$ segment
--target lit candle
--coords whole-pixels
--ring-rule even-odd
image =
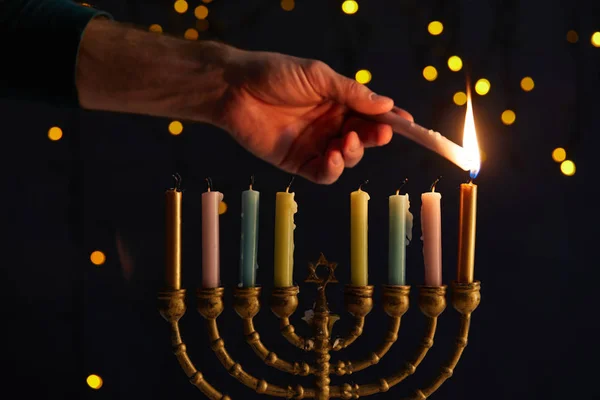
[[[430,192],[422,193],[421,222],[425,275],[424,286],[442,286],[442,258],[441,235],[441,194],[435,191],[435,187],[441,177],[432,184]]]
[[[364,286],[368,285],[368,202],[370,198],[369,194],[361,189],[363,185],[360,185],[359,189],[351,193],[351,279],[351,284],[355,286]]]
[[[175,180],[175,187],[167,190],[165,195],[166,199],[166,275],[165,273],[166,288],[170,290],[177,290],[181,289],[181,212],[182,192],[180,188],[181,178],[178,173],[172,176]]]
[[[399,188],[394,195],[389,196],[389,233],[388,264],[389,272],[388,283],[391,285],[405,285],[406,265],[406,247],[412,238],[413,215],[409,210],[410,205],[408,193],[403,195],[399,194],[400,190]],[[408,182],[406,178],[401,187]]]
[[[258,267],[257,261],[258,229],[258,225],[259,203],[260,193],[253,189],[254,178],[253,176],[248,190],[242,192],[241,236],[240,267],[240,283],[242,287],[255,287],[256,271]]]
[[[474,121],[472,105],[469,90],[464,128],[463,143],[469,166],[471,182],[460,185],[459,233],[458,238],[458,262],[457,281],[460,283],[472,283],[474,279],[474,269],[476,226],[477,186],[472,181],[477,175],[480,169],[480,156]]]
[[[223,198],[223,194],[217,191],[212,191],[212,181],[207,177],[208,187],[206,192],[202,194],[202,288],[214,288],[220,286],[220,256],[219,233],[219,205]]]
[[[295,193],[289,191],[294,178],[293,177],[285,192],[276,192],[276,206],[274,260],[274,287],[288,287],[293,286],[293,266],[294,262],[293,258],[294,248],[294,231],[295,227],[294,220],[294,215],[298,209],[297,204],[294,199]]]

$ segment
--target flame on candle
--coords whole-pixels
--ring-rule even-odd
[[[464,126],[463,143],[463,148],[464,148],[467,160],[467,165],[469,165],[470,175],[471,179],[475,179],[480,170],[481,161],[474,120],[472,104],[471,99],[470,90],[468,87],[467,92],[467,106]]]

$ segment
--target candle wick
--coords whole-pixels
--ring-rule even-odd
[[[398,189],[397,188],[396,194],[398,195],[401,189],[407,184],[408,180],[408,178],[405,178]]]
[[[295,176],[294,174],[291,178],[289,183],[286,189],[286,193],[290,193],[289,192],[291,186],[294,181],[295,177]]]
[[[179,173],[176,173],[172,175],[172,176],[175,182],[175,183],[174,187],[175,191],[181,191],[181,183],[182,179]]]
[[[359,186],[359,190],[362,190],[362,186],[368,184],[369,182],[369,180],[366,180]]]
[[[207,190],[209,193],[212,189],[212,181],[210,177],[208,177],[205,179],[207,183]]]
[[[254,175],[251,175],[250,183],[249,187],[251,191],[253,188],[255,178]]]
[[[433,183],[431,186],[431,192],[435,192],[435,188],[437,184],[440,180],[442,178],[441,174]]]

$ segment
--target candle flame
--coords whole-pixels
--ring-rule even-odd
[[[467,93],[467,106],[465,118],[463,140],[463,148],[464,148],[467,160],[467,164],[469,167],[471,179],[474,179],[479,173],[481,164],[480,155],[475,126],[470,90],[468,88]]]

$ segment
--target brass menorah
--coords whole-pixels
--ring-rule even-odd
[[[383,358],[397,340],[401,319],[409,307],[410,286],[383,285],[382,306],[390,320],[384,342],[366,359],[354,361],[338,361],[330,364],[331,353],[348,347],[362,334],[366,317],[372,309],[374,286],[345,286],[344,299],[346,309],[354,318],[354,326],[346,337],[332,340],[332,327],[339,317],[329,311],[326,295],[326,285],[338,282],[335,276],[336,263],[328,262],[322,253],[318,262],[309,264],[309,276],[305,282],[317,283],[317,298],[314,304],[312,317],[306,320],[312,328],[313,336],[309,338],[300,338],[290,320],[298,305],[299,286],[274,288],[271,294],[270,303],[271,310],[280,319],[280,332],[290,343],[301,350],[315,352],[314,364],[285,361],[265,346],[254,326],[253,319],[261,309],[261,287],[234,288],[234,309],[242,319],[245,338],[259,358],[270,366],[290,374],[304,376],[315,375],[315,388],[306,388],[300,385],[281,387],[255,377],[247,372],[230,356],[220,335],[217,320],[224,308],[223,299],[225,289],[221,287],[197,290],[197,309],[206,321],[212,349],[223,366],[233,377],[257,393],[290,399],[314,398],[320,400],[334,398],[353,399],[387,391],[414,373],[433,344],[438,317],[446,308],[446,286],[420,286],[418,296],[419,307],[427,321],[424,336],[414,356],[396,372],[373,383],[360,385],[347,383],[337,386],[330,386],[331,373],[341,376],[353,374],[376,364]],[[428,386],[418,389],[408,400],[425,400],[442,385],[452,374],[467,344],[471,315],[480,302],[480,281],[469,283],[452,282],[451,287],[451,303],[460,315],[460,328],[451,357]],[[192,383],[212,400],[232,400],[229,396],[222,393],[205,380],[202,373],[198,371],[190,359],[180,333],[179,321],[186,311],[185,289],[165,291],[158,294],[160,314],[170,323],[172,347],[180,365]],[[318,274],[319,267],[325,267],[328,271],[322,278]]]

